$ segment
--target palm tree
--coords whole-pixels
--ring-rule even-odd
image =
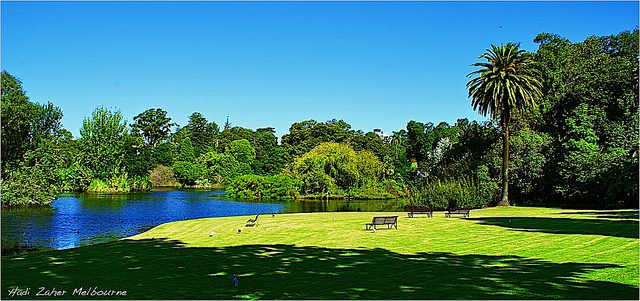
[[[401,143],[401,137],[402,139],[401,133],[397,132],[393,132],[391,142],[395,149],[395,157],[397,161],[398,159],[398,147]]]
[[[491,49],[487,49],[485,53],[478,57],[487,61],[475,63],[471,66],[481,68],[466,75],[473,78],[466,85],[469,91],[469,95],[472,99],[472,107],[485,117],[488,113],[494,119],[499,119],[504,136],[503,149],[502,184],[501,206],[509,206],[508,193],[508,163],[509,141],[509,129],[512,112],[519,111],[534,110],[537,106],[536,100],[542,96],[542,85],[540,79],[540,72],[535,66],[530,54],[523,50],[519,49],[520,44],[509,44],[499,46],[491,45]]]

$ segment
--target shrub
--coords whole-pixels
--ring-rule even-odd
[[[199,164],[183,161],[176,161],[173,165],[173,171],[178,181],[184,186],[190,186],[195,185],[196,181],[202,178],[205,173],[205,167]]]
[[[299,181],[287,176],[270,176],[244,175],[233,180],[227,188],[227,194],[231,197],[241,199],[274,200],[292,200],[298,197],[298,192],[300,185]]]
[[[209,152],[202,155],[197,161],[202,164],[205,169],[203,177],[207,179],[210,183],[227,184],[237,177],[243,175],[247,175],[252,173],[251,166],[247,163],[238,161],[234,156],[228,153],[219,154],[214,152]]]
[[[150,180],[153,187],[170,187],[181,186],[175,176],[172,168],[167,166],[159,165],[149,172]]]
[[[149,177],[147,176],[142,177],[140,176],[134,176],[134,177],[130,179],[130,186],[132,191],[147,191],[151,189],[152,187],[152,183]]]
[[[148,176],[142,177],[136,176],[129,178],[127,173],[125,172],[113,176],[109,179],[105,181],[97,178],[92,180],[87,189],[88,192],[101,193],[127,193],[133,191],[146,191],[151,189],[151,183]]]
[[[87,168],[81,165],[76,165],[65,168],[58,169],[58,180],[60,187],[60,191],[85,191],[90,184],[93,178],[92,172]]]
[[[299,180],[302,184],[302,191],[306,194],[328,194],[335,195],[343,191],[350,191],[353,193],[366,187],[370,188],[379,186],[381,177],[383,170],[383,164],[374,154],[369,151],[355,151],[350,145],[330,142],[326,142],[317,146],[302,156],[295,159],[293,163],[289,165],[285,173]]]
[[[488,206],[492,198],[492,191],[488,191],[482,186],[469,179],[463,178],[444,181],[438,179],[425,183],[424,187],[414,188],[410,200],[412,205],[421,205],[436,209],[444,209],[448,207],[471,208],[482,208]]]
[[[33,206],[47,205],[57,198],[58,191],[54,184],[52,185],[40,168],[34,168],[30,170],[26,168],[21,168],[10,173],[7,180],[0,180],[2,206],[7,206],[9,207],[22,205]]]

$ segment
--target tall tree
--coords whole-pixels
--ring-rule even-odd
[[[171,122],[171,118],[167,116],[167,112],[159,108],[152,108],[141,113],[134,117],[134,122],[131,126],[132,129],[138,133],[142,134],[148,146],[149,145],[154,146],[168,137],[171,131],[171,127],[177,125]]]
[[[487,49],[485,53],[478,57],[487,61],[475,63],[472,66],[481,68],[468,74],[468,77],[473,77],[466,85],[469,91],[469,95],[472,99],[472,107],[484,116],[488,114],[495,119],[499,119],[504,137],[503,145],[502,190],[500,205],[509,207],[508,190],[509,128],[511,122],[512,112],[516,110],[523,111],[531,110],[537,107],[536,101],[542,96],[542,87],[540,71],[536,68],[531,55],[524,50],[519,48],[519,44],[508,43],[500,46],[491,45],[491,49]]]
[[[199,156],[201,154],[206,153],[209,147],[213,146],[214,138],[216,136],[219,134],[219,126],[214,122],[209,122],[202,114],[198,112],[194,112],[189,118],[188,125],[186,126],[187,134],[190,138],[196,150],[196,156]]]
[[[90,117],[84,119],[80,132],[81,137],[80,142],[83,153],[83,164],[94,172],[95,177],[105,180],[111,178],[115,173],[122,172],[124,157],[126,153],[127,133],[127,124],[119,110],[112,111],[105,108],[99,107],[94,111]]]
[[[7,167],[16,167],[26,152],[30,150],[34,150],[41,139],[50,137],[57,131],[61,129],[62,110],[50,103],[43,105],[31,102],[23,89],[21,82],[13,76],[4,70],[1,75],[1,137],[1,147],[2,175],[5,176],[7,171]]]
[[[638,107],[638,76],[639,64],[638,29],[609,36],[591,36],[580,42],[575,43],[553,34],[539,34],[534,41],[540,44],[536,57],[543,73],[546,94],[540,104],[542,120],[539,130],[549,134],[552,140],[547,156],[548,163],[544,167],[544,195],[547,203],[554,203],[561,199],[561,205],[569,205],[573,207],[604,208],[632,208],[638,204]]]

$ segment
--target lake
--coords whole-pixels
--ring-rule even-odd
[[[140,233],[163,223],[187,219],[278,213],[353,211],[401,211],[403,200],[307,200],[287,202],[257,202],[235,201],[225,197],[224,191],[196,190],[161,190],[149,192],[112,195],[108,194],[61,194],[59,199],[55,200],[51,207],[33,208],[14,208],[2,210],[2,237],[17,240],[27,245],[50,247],[56,249],[66,249],[88,244],[110,241]]]

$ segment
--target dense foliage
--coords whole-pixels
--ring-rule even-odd
[[[292,200],[298,197],[298,193],[300,185],[300,181],[287,176],[271,176],[245,175],[235,179],[227,189],[227,194],[231,197],[241,199],[274,200]]]
[[[356,151],[346,144],[331,142],[325,142],[315,147],[307,153],[296,159],[287,168],[285,172],[301,182],[301,190],[302,194],[335,197],[382,198],[387,196],[392,197],[385,191],[381,182],[384,170],[382,162],[370,151]]]
[[[116,193],[148,189],[152,186],[224,187],[232,197],[252,199],[287,199],[303,197],[334,198],[393,198],[411,195],[411,201],[438,208],[449,206],[483,207],[497,204],[500,196],[499,182],[509,182],[509,202],[518,205],[543,205],[600,208],[637,207],[638,191],[638,30],[605,37],[590,37],[582,42],[574,43],[552,34],[541,34],[535,40],[539,45],[537,51],[526,55],[527,64],[536,65],[535,76],[542,82],[541,97],[526,98],[527,106],[502,98],[510,106],[508,127],[504,122],[504,107],[485,88],[472,89],[477,107],[496,112],[489,121],[480,122],[461,119],[452,124],[409,120],[405,128],[386,135],[355,130],[344,120],[317,121],[312,119],[293,123],[279,143],[273,128],[248,129],[226,122],[223,129],[200,113],[193,112],[184,127],[177,126],[162,108],[151,108],[135,116],[129,125],[118,110],[99,107],[84,119],[79,138],[74,138],[60,123],[62,111],[50,103],[43,105],[29,101],[19,80],[2,71],[2,206],[49,204],[62,191],[88,191]],[[504,87],[510,93],[504,82],[495,82],[490,87]],[[508,141],[508,160],[504,160],[504,143]],[[486,71],[486,78],[499,78],[499,74]],[[504,176],[505,161],[509,172]]]

